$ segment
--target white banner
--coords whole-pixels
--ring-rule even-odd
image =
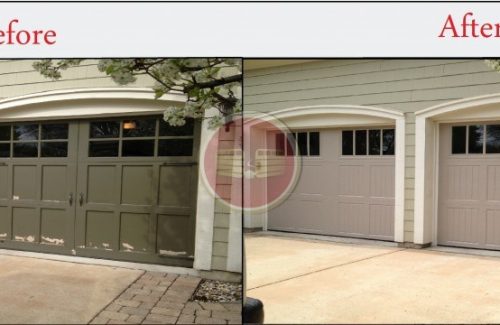
[[[238,3],[199,3],[16,3],[0,4],[0,58],[65,57],[100,57],[179,56],[292,57],[457,57],[472,56],[477,57],[500,56],[500,3]]]

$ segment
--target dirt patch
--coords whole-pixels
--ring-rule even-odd
[[[215,302],[234,302],[242,300],[242,284],[238,283],[210,280],[203,280],[198,287],[191,299],[192,301]]]

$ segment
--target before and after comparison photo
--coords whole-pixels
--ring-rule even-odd
[[[496,323],[500,318],[500,288],[495,285],[500,279],[500,160],[500,59],[301,59],[185,58],[10,59],[0,60],[0,194],[0,323],[103,324],[201,324],[284,323],[325,324]]]

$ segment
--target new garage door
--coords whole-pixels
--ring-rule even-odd
[[[440,126],[440,154],[438,208],[438,244],[445,245],[479,248],[500,249],[500,123],[473,123],[457,125],[444,124]]]
[[[115,259],[188,266],[192,265],[194,246],[194,227],[197,174],[196,160],[198,141],[198,126],[191,121],[181,128],[170,127],[157,116],[149,117],[80,121],[34,122],[0,125],[0,247]]]
[[[289,135],[297,148],[296,153],[302,156],[302,170],[296,187],[285,202],[271,210],[268,215],[268,228],[275,230],[391,240],[394,236],[394,187],[395,183],[394,160],[395,133],[393,128],[376,128],[372,129],[338,129],[314,131],[295,132]]]

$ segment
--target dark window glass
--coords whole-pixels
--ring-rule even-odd
[[[172,126],[170,125],[162,119],[160,119],[160,128],[159,132],[160,136],[188,136],[193,135],[194,129],[194,119],[186,119],[186,124],[182,126]]]
[[[156,119],[138,119],[134,120],[123,120],[123,137],[138,137],[155,136],[156,123]]]
[[[41,145],[41,157],[67,157],[68,151],[68,143],[66,142],[42,142]]]
[[[10,143],[0,143],[0,157],[6,158],[4,157],[10,157]]]
[[[26,124],[24,125],[15,125],[14,128],[14,140],[20,140],[25,141],[34,140],[38,140],[38,124]]]
[[[319,156],[320,154],[320,139],[319,132],[310,132],[309,135],[309,155],[312,156]]]
[[[369,139],[369,154],[372,155],[380,155],[380,130],[369,130],[369,135],[368,133]]]
[[[11,138],[11,129],[10,125],[2,125],[4,126],[0,126],[0,140],[6,141],[4,140],[10,140]]]
[[[91,122],[90,125],[90,138],[115,138],[119,136],[119,132],[120,124],[118,121],[97,121],[95,122]]]
[[[89,144],[89,157],[114,157],[118,156],[118,150],[119,142],[117,141],[90,141]]]
[[[299,132],[297,135],[297,141],[298,145],[299,155],[303,156],[307,156],[308,155],[307,146],[307,132]]]
[[[193,139],[165,139],[163,140],[159,140],[158,155],[161,156],[191,156],[193,148]]]
[[[288,133],[287,136],[286,150],[286,154],[287,156],[291,156],[295,155],[296,145],[296,140],[295,133]]]
[[[353,131],[342,131],[342,155],[353,155]]]
[[[275,143],[276,155],[281,156],[283,156],[285,153],[285,137],[283,133],[277,133],[279,134],[275,134]]]
[[[126,157],[129,156],[154,156],[154,140],[124,140],[122,143],[122,156]]]
[[[383,141],[382,145],[383,155],[394,155],[395,151],[395,130],[393,129],[383,129],[382,132]]]
[[[470,125],[469,128],[468,152],[474,154],[483,152],[483,144],[484,130],[484,126],[482,125]]]
[[[41,134],[42,139],[67,139],[68,137],[68,124],[46,124],[42,125],[42,136]]]
[[[500,125],[487,125],[486,128],[486,153],[500,153]]]
[[[355,133],[355,151],[356,155],[366,155],[367,153],[367,139],[366,134],[367,136],[367,131],[365,130],[356,130]]]
[[[38,155],[38,143],[36,142],[27,142],[25,143],[21,142],[19,143],[14,143],[14,152],[13,156],[16,157],[37,157]]]
[[[455,154],[465,154],[466,152],[466,126],[455,126],[453,127],[452,128],[452,153]]]

